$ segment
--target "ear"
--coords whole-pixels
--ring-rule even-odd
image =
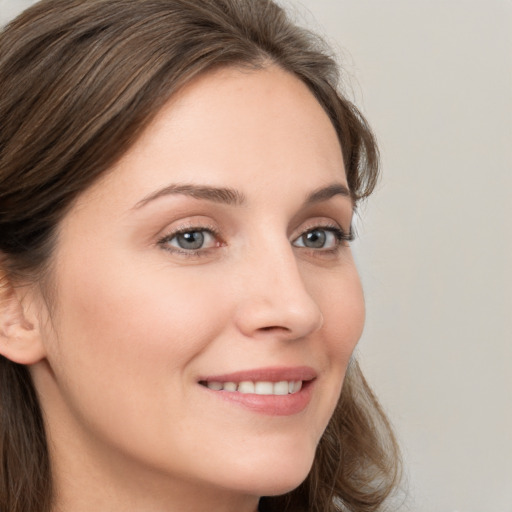
[[[15,287],[4,270],[0,266],[0,354],[15,363],[28,365],[36,363],[45,357],[45,352],[40,333],[39,325],[40,325],[32,295],[27,287]]]

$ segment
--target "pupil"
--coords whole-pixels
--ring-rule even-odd
[[[179,234],[177,238],[178,243],[181,248],[195,250],[201,248],[204,242],[204,236],[202,232],[196,231],[194,232],[188,232]]]
[[[316,248],[320,248],[324,247],[326,240],[326,235],[324,231],[318,230],[310,232],[305,235],[303,240],[305,247]]]

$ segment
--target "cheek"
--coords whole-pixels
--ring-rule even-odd
[[[322,283],[315,286],[313,292],[321,309],[324,321],[323,327],[324,335],[323,339],[331,358],[332,364],[346,366],[362,334],[365,321],[365,310],[364,297],[359,277],[354,264],[343,270],[342,275],[333,276]]]
[[[317,274],[310,284],[310,289],[321,309],[324,320],[321,337],[317,340],[316,347],[319,357],[323,362],[323,372],[327,377],[322,383],[322,390],[320,394],[317,412],[314,416],[316,428],[312,430],[319,435],[314,441],[318,442],[337,404],[349,362],[355,348],[362,334],[365,320],[365,309],[363,292],[358,274],[355,265],[349,265],[335,275],[327,275],[321,282]]]
[[[149,347],[160,348],[178,353],[191,351],[196,344],[195,338],[201,338],[200,334],[208,327],[215,331],[216,317],[211,310],[215,285],[207,282],[199,276],[185,275],[166,269],[134,264],[128,269],[121,264],[112,263],[105,268],[105,262],[99,262],[90,269],[82,268],[62,274],[59,296],[60,302],[59,318],[63,319],[62,327],[73,331],[80,336],[88,336],[88,343],[100,345],[100,350],[107,349],[112,346],[120,350],[129,346],[147,353]]]
[[[91,259],[91,267],[71,268],[60,273],[59,300],[55,316],[57,320],[48,358],[55,380],[54,404],[63,404],[64,420],[80,425],[78,431],[102,440],[140,459],[161,463],[159,454],[173,452],[169,447],[180,434],[176,419],[186,415],[194,403],[193,388],[188,385],[196,361],[225,326],[228,304],[227,298],[217,299],[218,284],[198,277],[179,275],[170,271],[133,265],[128,273],[121,265],[102,268],[99,259],[94,266]]]
[[[365,320],[365,309],[364,298],[358,277],[356,277],[344,290],[340,290],[338,296],[326,306],[326,327],[332,335],[331,337],[335,340],[332,349],[338,351],[344,359],[351,356],[363,332]]]
[[[125,396],[130,396],[130,407],[150,407],[151,403],[144,401],[144,396],[152,396],[158,388],[163,393],[162,383],[168,383],[169,388],[180,386],[190,364],[206,347],[222,328],[221,304],[213,311],[215,285],[203,280],[177,275],[169,271],[133,265],[128,272],[122,265],[113,264],[105,269],[99,260],[91,268],[71,269],[61,273],[56,331],[57,337],[54,352],[49,358],[56,374],[69,387],[80,388],[81,401],[94,400],[99,393],[106,407],[120,407]]]

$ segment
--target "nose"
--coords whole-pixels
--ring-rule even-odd
[[[247,258],[244,270],[239,276],[240,299],[235,314],[235,322],[238,328],[245,336],[254,338],[269,337],[283,339],[299,339],[305,337],[321,328],[323,324],[323,317],[320,307],[308,290],[292,248],[286,241],[281,250],[261,250]]]

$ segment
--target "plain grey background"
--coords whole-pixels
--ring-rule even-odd
[[[512,221],[512,0],[282,0],[301,23],[324,35],[339,57],[348,94],[364,112],[376,132],[382,152],[383,178],[374,196],[361,210],[358,230],[361,238],[353,245],[366,292],[367,326],[358,350],[363,367],[392,419],[404,452],[407,493],[399,510],[419,512],[512,512]],[[0,25],[33,2],[29,0],[0,0]]]

